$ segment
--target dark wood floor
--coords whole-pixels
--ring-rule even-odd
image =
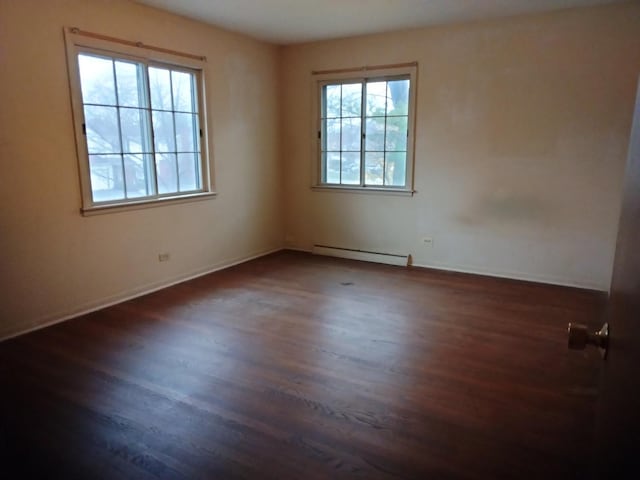
[[[574,320],[597,324],[604,297],[594,292],[468,275],[377,265],[284,251],[51,327],[0,343],[0,470],[0,478],[45,478],[330,479],[351,478],[374,479],[527,479],[584,478],[583,461],[589,450],[599,361],[596,353],[569,352],[566,348],[566,323]]]

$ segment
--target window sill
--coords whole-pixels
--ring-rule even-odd
[[[171,197],[158,198],[122,203],[99,205],[80,209],[83,216],[90,216],[134,210],[158,207],[168,205],[182,204],[211,199],[216,197],[218,193],[212,192],[205,192]]]
[[[375,194],[401,196],[413,196],[416,192],[415,190],[400,188],[388,188],[370,187],[329,185],[316,185],[311,187],[312,191],[327,192],[358,193],[359,194]]]

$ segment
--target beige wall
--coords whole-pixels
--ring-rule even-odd
[[[286,242],[290,246],[309,250],[314,243],[394,253],[411,253],[416,264],[605,289],[609,286],[623,172],[640,63],[640,4],[635,3],[370,36],[284,47],[280,76],[282,85],[281,132],[286,175]],[[310,116],[313,92],[310,71],[419,61],[415,177],[416,195],[410,198],[367,194],[312,192],[309,187],[314,143]],[[421,238],[428,235],[434,237],[434,248],[424,247]]]
[[[277,127],[278,111],[278,48],[127,1],[75,0],[0,0],[0,338],[80,311],[282,246],[283,231]],[[218,197],[212,200],[89,217],[79,215],[80,195],[62,26],[76,26],[83,29],[208,56],[206,75],[207,104]],[[157,256],[161,252],[171,253],[171,261],[159,264]]]
[[[309,250],[314,243],[413,254],[415,263],[606,289],[609,284],[623,170],[636,81],[640,68],[640,5],[621,5],[279,48],[124,0],[0,0],[0,338],[280,247],[286,234],[288,246]],[[66,25],[207,56],[207,103],[218,197],[212,200],[89,217],[79,215],[80,197],[62,29]],[[311,70],[410,61],[420,62],[414,197],[314,192],[309,189],[312,164]],[[420,241],[424,235],[434,236],[435,246],[428,250]],[[158,263],[159,252],[171,252],[170,262]]]

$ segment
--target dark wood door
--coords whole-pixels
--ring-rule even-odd
[[[608,357],[603,363],[600,394],[597,413],[594,459],[596,464],[595,472],[598,478],[640,478],[640,397],[640,87],[636,103],[628,157],[621,214],[618,235],[610,299],[607,317],[610,325],[610,339]]]

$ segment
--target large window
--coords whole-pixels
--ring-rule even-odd
[[[381,190],[411,191],[412,187],[412,158],[414,99],[414,67],[400,73],[372,74],[357,78],[322,79],[319,83],[319,115],[318,136],[319,175],[317,187],[366,188]]]
[[[162,201],[210,193],[208,167],[204,137],[204,108],[201,70],[192,66],[158,60],[139,52],[123,52],[121,46],[115,43],[107,45],[108,50],[104,50],[104,42],[100,41],[99,48],[85,40],[72,43],[69,55],[72,97],[76,119],[78,151],[85,211],[101,208]]]

